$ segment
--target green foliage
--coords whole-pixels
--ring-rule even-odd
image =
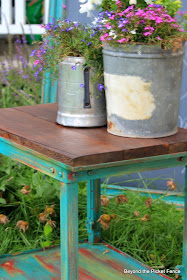
[[[117,11],[119,9],[119,5],[116,4],[116,1],[110,0],[102,0],[102,1],[101,5],[99,5],[98,9],[102,9],[102,11]],[[145,0],[137,0],[137,5],[135,5],[139,8],[143,8],[147,7],[147,4]],[[124,9],[129,7],[130,6],[132,5],[129,2],[129,0],[121,0],[120,3],[122,7],[123,5]]]
[[[179,0],[155,0],[155,4],[159,4],[165,7],[167,10],[169,14],[169,15],[174,16],[176,15],[177,11],[179,11],[179,10],[182,6],[182,2]]]

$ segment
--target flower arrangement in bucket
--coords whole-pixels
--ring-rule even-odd
[[[107,116],[108,132],[116,135],[130,137],[151,138],[164,137],[177,133],[177,128],[181,83],[183,63],[184,46],[187,36],[184,28],[187,28],[186,20],[187,14],[178,10],[181,8],[181,1],[177,0],[157,0],[153,1],[149,0],[98,0],[94,3],[99,5],[100,11],[97,21],[103,27],[100,39],[103,44],[104,72],[105,87],[107,106]],[[80,12],[87,12],[89,16],[94,6],[93,1],[88,0],[87,2],[80,0],[82,2]]]
[[[84,26],[77,22],[73,22],[68,19],[61,21],[56,21],[52,18],[52,22],[43,27],[47,30],[43,36],[43,41],[38,43],[40,47],[30,54],[37,57],[34,63],[34,68],[36,69],[35,76],[38,80],[46,70],[51,72],[50,79],[53,83],[58,78],[58,97],[59,109],[57,115],[57,123],[67,126],[82,127],[102,126],[106,124],[106,108],[103,81],[103,70],[102,47],[100,39],[101,34],[99,29],[95,27],[93,28]]]

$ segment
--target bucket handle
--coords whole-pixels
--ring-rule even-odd
[[[89,68],[88,66],[84,68],[84,108],[91,108],[90,99],[90,92],[89,85],[89,81],[90,77],[89,79],[90,73],[89,74],[90,68],[90,66]]]

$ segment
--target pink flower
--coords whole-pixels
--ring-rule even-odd
[[[176,24],[171,24],[172,27],[176,28],[180,27]]]
[[[41,51],[42,50],[37,50],[36,54],[38,58],[42,58]]]
[[[144,32],[143,35],[146,36],[152,35],[152,32]]]
[[[145,14],[143,10],[139,10],[134,14],[137,16],[144,16],[144,14]]]
[[[120,17],[124,16],[124,12],[121,12],[116,14],[120,16]]]
[[[108,18],[113,20],[114,18],[115,20],[115,15],[113,15]]]
[[[106,33],[102,36],[100,36],[100,40],[103,41],[110,35],[107,33]]]
[[[104,26],[108,29],[111,29],[110,23],[108,21],[107,24]]]
[[[145,30],[154,31],[156,29],[152,28],[154,27],[148,26],[143,29]]]
[[[62,4],[63,9],[66,9],[67,5]]]
[[[156,21],[155,19],[156,24],[162,23],[163,21],[164,20],[160,17],[156,17]]]
[[[161,41],[162,39],[161,40],[160,36],[158,36],[154,38],[156,38],[156,39]]]
[[[117,5],[121,3],[122,2],[118,0],[114,3]]]
[[[179,14],[179,15],[184,16],[186,13],[186,11],[181,11],[183,12],[180,11],[175,12]]]
[[[40,63],[40,60],[35,60],[34,65],[35,66]]]
[[[127,38],[123,38],[117,41],[119,43],[127,42],[129,40]]]
[[[135,13],[131,12],[127,14],[126,17],[129,18],[134,16],[134,14]]]
[[[133,6],[129,6],[126,10],[125,8],[124,13],[128,13],[130,11],[134,9],[134,5],[131,5]]]

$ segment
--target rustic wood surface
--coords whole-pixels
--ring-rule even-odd
[[[0,109],[0,136],[19,144],[34,150],[44,155],[74,167],[126,160],[168,154],[170,154],[187,151],[187,130],[179,128],[178,133],[173,136],[155,139],[149,139],[127,138],[112,135],[106,132],[106,127],[94,128],[76,128],[64,127],[56,123],[57,104],[43,104],[39,105],[19,107],[3,109]]]

